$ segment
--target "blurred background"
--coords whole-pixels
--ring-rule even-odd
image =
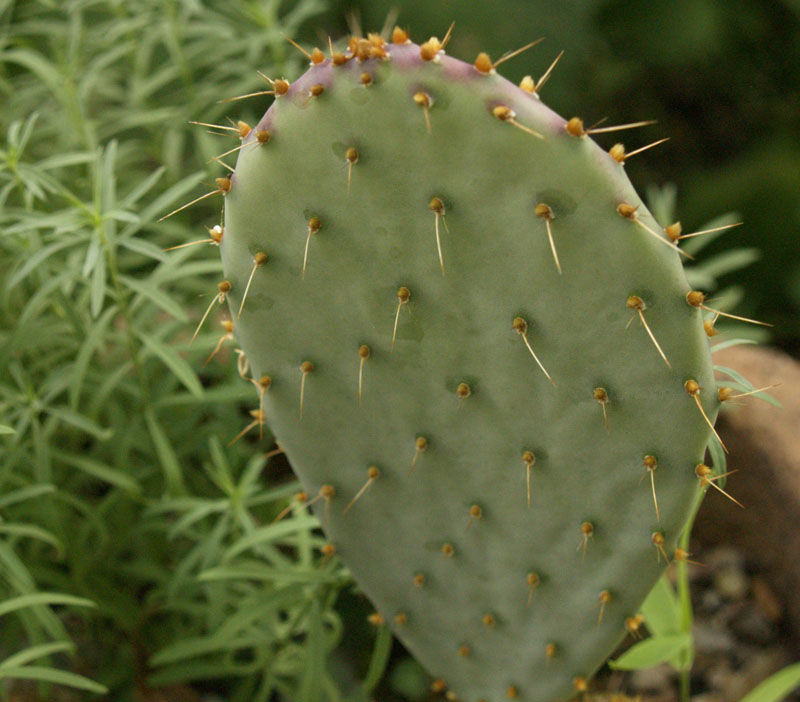
[[[220,104],[220,99],[265,89],[257,70],[295,80],[307,60],[284,39],[289,35],[309,49],[346,36],[351,26],[378,31],[391,17],[419,42],[455,26],[448,53],[471,62],[481,50],[495,58],[542,36],[547,40],[503,65],[502,74],[517,82],[525,73],[540,77],[562,49],[566,52],[542,92],[543,100],[563,116],[617,124],[653,118],[658,125],[597,139],[607,149],[622,135],[629,151],[666,136],[670,141],[628,162],[626,171],[663,225],[678,217],[688,233],[725,214],[724,221],[745,223],[709,241],[691,275],[697,285],[723,299],[727,309],[774,324],[772,330],[730,324],[729,331],[800,353],[800,0],[440,0],[226,0],[0,0],[0,608],[0,699],[27,702],[97,699],[100,694],[121,702],[276,702],[280,700],[428,700],[430,679],[384,628],[366,623],[372,609],[354,586],[344,565],[324,552],[325,541],[315,520],[297,505],[275,531],[270,526],[299,489],[267,430],[260,441],[250,413],[258,404],[252,384],[238,375],[232,339],[213,314],[192,345],[190,336],[212,298],[222,270],[216,250],[207,244],[164,253],[165,248],[204,239],[219,217],[219,202],[209,199],[160,223],[158,217],[211,189],[222,170],[208,161],[236,143],[189,124],[190,119],[228,126],[227,118],[257,123],[270,98]],[[760,631],[765,647],[792,638],[779,614]],[[753,605],[750,585],[736,591]],[[751,649],[736,644],[741,663]]]

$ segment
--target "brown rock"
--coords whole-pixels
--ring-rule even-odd
[[[755,605],[759,612],[769,621],[775,623],[779,622],[783,616],[783,607],[781,601],[775,594],[766,580],[763,577],[757,576],[752,579],[751,587]]]
[[[729,543],[745,552],[748,560],[763,576],[783,604],[795,639],[793,643],[800,653],[800,598],[795,597],[800,588],[800,364],[779,350],[750,346],[742,346],[724,350],[714,355],[714,364],[734,368],[757,387],[781,383],[769,393],[783,404],[781,410],[756,398],[744,398],[741,406],[731,406],[723,412],[718,425],[722,437],[730,451],[728,470],[739,471],[728,478],[727,490],[747,507],[742,510],[712,489],[700,511],[693,534],[706,547]],[[720,375],[719,385],[725,385],[725,378]]]

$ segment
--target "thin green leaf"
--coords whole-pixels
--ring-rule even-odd
[[[674,590],[665,573],[657,582],[646,598],[640,610],[645,619],[646,625],[652,636],[659,637],[679,633],[681,629],[680,624],[680,614],[678,601]]]
[[[714,278],[693,267],[687,267],[684,271],[690,288],[694,290],[705,290],[703,291],[713,290],[716,286],[716,282]]]
[[[326,651],[322,616],[319,599],[312,600],[308,621],[309,628],[306,636],[305,649],[305,662],[300,691],[299,698],[303,700],[322,700],[322,686],[325,670],[325,655]]]
[[[32,577],[16,554],[6,545],[4,541],[0,541],[0,568],[4,578],[15,590],[32,594],[35,587]],[[35,607],[31,612],[39,624],[52,639],[66,639],[68,635],[60,618],[49,607]]]
[[[719,237],[723,236],[730,230],[723,230],[684,240],[683,247],[686,252],[693,255],[697,254]],[[734,224],[742,219],[738,212],[730,212],[717,217],[705,223],[696,229],[696,231],[703,231]]]
[[[713,366],[714,371],[722,373],[730,377],[750,389],[755,389],[754,387],[746,378],[736,371],[727,367],[716,365]]]
[[[707,261],[702,264],[696,266],[691,270],[705,275],[713,279],[719,278],[725,275],[741,269],[759,260],[761,256],[760,250],[756,248],[737,248],[732,250],[716,254]]]
[[[155,285],[145,280],[139,280],[121,275],[119,278],[122,283],[135,292],[148,299],[163,310],[180,321],[186,323],[188,322],[188,318],[180,305],[166,293],[162,291]]]
[[[89,152],[74,152],[55,155],[37,162],[36,167],[48,170],[92,162],[95,158],[93,154]]]
[[[132,189],[123,199],[121,203],[123,207],[128,208],[132,207],[142,197],[151,190],[164,173],[165,169],[162,165],[141,182]]]
[[[25,665],[34,660],[57,653],[74,651],[75,647],[74,643],[68,640],[45,643],[30,647],[10,656],[0,663],[0,670]]]
[[[223,638],[217,635],[209,635],[179,641],[164,648],[152,656],[150,663],[155,666],[161,666],[221,651],[230,651],[251,645],[252,641],[251,637]]]
[[[677,186],[673,183],[667,183],[662,186],[651,184],[646,187],[646,196],[648,207],[656,220],[662,227],[666,227],[675,220],[675,216],[677,201]]]
[[[27,537],[43,541],[51,545],[58,551],[62,551],[62,544],[58,538],[49,531],[36,525],[20,523],[4,523],[0,522],[0,534],[6,534],[15,537]]]
[[[203,388],[193,368],[172,349],[153,337],[142,332],[136,333],[147,349],[158,357],[169,368],[192,395],[198,398],[203,397]]]
[[[0,496],[0,509],[6,508],[14,504],[30,499],[34,499],[43,495],[55,493],[56,489],[53,484],[38,484],[12,491]]]
[[[82,236],[77,238],[70,239],[53,243],[39,250],[31,256],[26,258],[24,263],[7,282],[6,287],[9,290],[14,288],[32,272],[42,265],[48,258],[65,249],[86,242]]]
[[[745,300],[745,291],[743,287],[739,285],[731,285],[716,292],[712,299],[707,300],[714,309],[718,309],[724,311],[733,311]],[[749,324],[744,327],[748,329],[754,329]]]
[[[119,239],[119,245],[128,249],[133,252],[158,261],[166,262],[169,256],[161,249],[155,245],[145,240],[129,237]]]
[[[218,437],[213,435],[209,440],[209,448],[212,460],[215,470],[208,470],[209,476],[220,489],[227,494],[232,494],[236,488],[228,459]]]
[[[277,583],[275,584],[302,583],[313,584],[329,580],[329,576],[318,569],[293,568],[289,569],[272,567],[258,563],[241,564],[222,566],[205,570],[198,575],[198,580],[205,582],[211,582],[229,580],[251,580]]]
[[[391,632],[387,626],[381,624],[378,629],[368,670],[363,683],[363,690],[367,695],[371,695],[383,677],[388,663],[393,641],[393,637]]]
[[[736,381],[742,387],[744,392],[750,392],[756,389],[746,378],[736,371],[730,368],[717,365],[713,366],[714,371],[724,374]],[[782,408],[782,404],[777,400],[765,392],[759,392],[752,395],[778,408]]]
[[[712,354],[718,351],[724,350],[724,349],[740,345],[744,345],[757,344],[756,340],[743,338],[736,338],[728,340],[713,345],[709,348]]]
[[[90,311],[93,318],[97,318],[101,312],[106,290],[106,261],[104,257],[100,255],[93,270],[90,291]]]
[[[88,599],[66,594],[58,593],[35,592],[8,599],[0,603],[0,617],[12,612],[31,607],[41,605],[62,605],[94,608],[96,606],[94,602]]]
[[[102,251],[100,243],[97,238],[93,238],[90,242],[85,254],[83,266],[81,272],[82,277],[86,278],[91,275],[102,255]]]
[[[99,202],[99,210],[104,213],[111,210],[116,207],[116,162],[118,141],[112,139],[101,153],[101,161],[102,169],[98,172],[99,178],[100,197]]]
[[[244,631],[250,631],[267,617],[282,609],[291,609],[295,611],[302,605],[308,605],[309,594],[304,591],[304,586],[293,584],[283,588],[257,593],[245,600],[240,600],[238,610],[233,614],[226,617],[218,633],[222,637],[228,638]]]
[[[743,698],[740,702],[779,702],[800,686],[800,663],[796,663],[788,666],[774,674],[758,685]]]
[[[112,305],[93,324],[89,325],[88,332],[75,359],[72,369],[69,388],[70,406],[73,411],[77,411],[83,385],[90,361],[94,353],[102,344],[106,337],[106,329],[118,311],[117,305]]]
[[[221,505],[216,502],[207,502],[196,506],[192,509],[187,511],[169,531],[168,538],[173,539],[185,532],[195,524],[210,515],[223,511],[230,506],[225,502]]]
[[[228,561],[243,552],[258,545],[267,544],[282,540],[286,537],[299,531],[317,528],[319,524],[319,520],[312,516],[307,515],[284,520],[280,522],[259,528],[235,542],[225,553],[223,560]]]
[[[18,49],[4,52],[3,57],[4,61],[16,63],[26,68],[35,74],[52,90],[54,94],[59,95],[63,89],[63,78],[55,65],[49,62],[38,53],[32,50],[26,49]]]
[[[634,645],[618,658],[609,662],[610,668],[622,670],[638,670],[652,667],[673,659],[692,644],[691,633],[686,632],[664,636],[654,636]]]
[[[727,471],[727,457],[722,448],[716,440],[712,438],[707,445],[707,449],[710,456],[714,475],[719,476],[715,481],[718,486],[724,489],[726,487],[727,477],[722,477]]]
[[[94,459],[54,450],[53,455],[60,461],[72,467],[82,471],[93,477],[122,489],[133,495],[141,494],[142,488],[138,481],[129,475],[111,466]]]
[[[191,175],[178,182],[161,195],[155,199],[139,212],[142,224],[133,225],[129,228],[123,231],[122,236],[127,236],[142,227],[144,223],[148,223],[158,215],[166,214],[169,210],[167,208],[180,198],[190,191],[202,180],[208,176],[205,172],[200,172]]]
[[[148,675],[148,682],[155,686],[162,686],[185,683],[186,680],[202,680],[207,679],[216,680],[253,675],[252,665],[240,665],[219,657],[177,664]],[[231,702],[244,702],[240,699],[236,699]]]
[[[104,694],[108,693],[108,688],[85,677],[77,674],[52,668],[34,666],[0,668],[0,679],[23,679],[54,683],[77,689],[85,690],[95,694]]]
[[[728,387],[741,393],[747,393],[749,397],[759,399],[777,408],[783,408],[783,406],[776,398],[764,391],[752,392],[752,388],[747,385],[744,385],[735,381],[730,380],[724,383],[724,386]],[[745,398],[741,398],[740,400],[736,400],[737,404],[744,402]]]
[[[122,209],[115,209],[104,212],[103,216],[104,220],[112,220],[118,222],[122,222],[130,224],[138,224],[140,221],[139,217],[135,214]]]
[[[38,112],[35,112],[24,121],[19,120],[13,124],[9,130],[9,140],[20,152],[24,150],[32,134],[40,115]]]
[[[173,493],[184,491],[184,484],[180,464],[168,438],[151,409],[147,409],[144,414],[145,420],[162,468],[169,491]]]
[[[51,415],[76,428],[93,436],[102,441],[108,440],[113,434],[113,430],[109,428],[105,428],[101,427],[93,421],[82,415],[62,407],[46,407],[45,411]]]

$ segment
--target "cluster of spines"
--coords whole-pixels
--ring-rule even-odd
[[[366,39],[352,37],[345,53],[336,53],[331,45],[331,65],[340,66],[350,61],[387,60],[391,58],[389,47],[379,34],[370,34]],[[637,207],[622,201],[615,207],[618,214],[675,251],[687,256],[677,245],[682,239],[728,228],[723,227],[683,235],[679,221],[664,229],[665,237],[638,217]],[[199,123],[204,126],[236,132],[243,143],[215,158],[232,171],[221,159],[247,145],[262,146],[270,142],[272,136],[269,130],[257,130],[254,140],[246,141],[253,131],[245,122],[239,122],[235,128]],[[556,268],[562,274],[562,266],[558,255],[553,222],[558,214],[549,203],[539,202],[531,214],[542,220]],[[645,317],[646,303],[639,295],[631,294],[624,303],[634,313],[628,323],[638,316],[652,343],[667,366],[672,367]],[[435,195],[427,205],[434,215],[434,232],[439,264],[443,275],[445,268],[439,225],[441,220],[447,230],[445,200]],[[714,324],[719,316],[760,323],[707,307],[704,293],[690,290],[685,299],[690,306],[714,313],[714,319],[703,321],[707,336],[715,335]],[[639,122],[615,127],[585,128],[582,121],[576,117],[564,122],[564,132],[577,139],[591,134],[643,126],[651,122]],[[263,406],[264,396],[273,379],[265,375],[259,379],[249,378],[259,392],[259,409],[252,412],[254,419],[233,441],[257,426],[262,429],[265,418]],[[496,103],[491,110],[492,116],[540,139],[545,136],[518,121],[512,107]],[[528,351],[549,381],[556,384],[536,354],[528,337],[528,321],[521,316],[512,317],[511,329],[521,336]],[[327,521],[328,510],[337,493],[333,484],[320,486],[319,494],[311,499],[303,492],[295,500],[308,506],[324,499],[323,524]],[[395,347],[402,308],[410,303],[411,291],[406,285],[398,288],[390,350]],[[443,42],[434,37],[419,47],[421,60],[436,62],[442,54],[450,35],[449,31]],[[364,368],[374,351],[363,343],[357,348],[358,362],[357,399],[361,403],[364,390]],[[257,252],[253,258],[253,266],[241,297],[237,316],[241,316],[251,284],[258,271],[269,259],[267,252]],[[473,65],[478,73],[493,74],[497,65],[539,42],[533,43],[494,62],[485,54],[480,54]],[[381,476],[378,466],[368,466],[366,481],[342,510],[348,512]],[[273,89],[230,98],[235,100],[268,94],[278,98],[289,93],[291,85],[283,79],[273,80],[264,76]],[[302,267],[303,278],[308,264],[310,241],[323,228],[320,218],[315,216],[308,219]],[[431,112],[436,100],[430,93],[417,91],[413,96],[414,102],[424,110],[426,129],[431,132]],[[626,152],[622,144],[615,144],[609,151],[610,157],[622,166],[628,158],[666,141],[662,139],[632,152]],[[596,531],[592,521],[580,523],[580,539],[576,547],[584,557]],[[610,431],[607,407],[612,400],[606,387],[596,387],[591,396],[601,407],[605,427]],[[522,574],[528,606],[543,579],[538,572],[529,571]],[[527,76],[520,85],[522,91],[536,96],[561,56],[562,52],[538,82]],[[653,455],[645,455],[643,463],[650,477],[656,519],[660,520],[654,475],[658,463]],[[316,370],[313,361],[305,360],[298,366],[301,373],[299,407],[301,418],[303,413],[306,378]],[[232,289],[231,283],[226,280],[219,283],[217,292],[195,332],[195,336],[215,304],[224,302]],[[694,379],[684,381],[684,389],[694,401],[711,429],[716,434],[699,398],[700,387]],[[699,463],[694,470],[702,488],[711,486],[721,490],[713,481],[724,476],[714,476],[710,468]],[[216,179],[217,188],[171,213],[216,194],[226,195],[233,185],[229,177]],[[531,500],[531,475],[536,455],[526,449],[521,456],[525,466],[528,506]],[[346,150],[348,194],[351,187],[353,168],[359,161],[359,153],[354,145]],[[417,436],[408,475],[414,471],[420,456],[428,447],[428,437]],[[658,557],[669,563],[662,530],[649,535]],[[597,595],[600,605],[597,624],[601,625],[606,607],[613,599],[612,593],[605,588]],[[468,509],[466,530],[484,517],[483,508],[475,502]],[[223,234],[223,227],[214,227],[208,239],[188,244],[203,243],[220,244]],[[207,362],[217,353],[225,341],[232,338],[232,322],[223,322],[225,332]],[[637,635],[641,620],[638,615],[626,618],[625,626],[630,634]],[[318,48],[306,53],[313,66],[329,61]],[[457,399],[466,400],[472,393],[470,386],[463,381],[456,388]],[[395,29],[391,40],[395,44],[409,44],[410,40],[403,30]],[[496,615],[487,611],[480,620],[490,630],[497,625]],[[742,397],[752,393],[733,394],[723,387],[717,394],[720,401]],[[546,645],[544,653],[549,661],[558,655],[558,645],[552,641]],[[440,547],[444,558],[456,557],[456,548],[447,541]],[[309,89],[309,99],[321,96],[326,86],[316,84]],[[576,692],[587,690],[586,678],[577,675],[574,680]],[[393,618],[396,626],[401,627],[409,621],[406,613],[398,612]],[[373,75],[365,70],[359,77],[360,84],[368,87],[373,81]],[[424,587],[427,579],[421,571],[413,577],[414,587]],[[507,698],[516,699],[520,693],[514,684],[507,686]],[[458,650],[459,657],[470,657],[471,647],[463,643]],[[676,548],[674,560],[687,560],[688,555]],[[335,546],[327,544],[326,559],[335,553]],[[442,681],[436,681],[433,686],[445,689]],[[290,505],[277,519],[287,514]]]

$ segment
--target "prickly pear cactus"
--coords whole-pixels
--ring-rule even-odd
[[[418,46],[397,29],[390,43],[372,35],[327,58],[315,49],[309,70],[295,82],[273,81],[274,103],[254,129],[245,131],[234,174],[219,181],[224,200],[224,233],[220,245],[226,280],[219,299],[226,297],[270,427],[288,456],[338,553],[395,634],[453,697],[471,702],[513,699],[555,702],[575,695],[639,620],[633,615],[668,563],[699,487],[697,471],[719,406],[699,298],[689,295],[674,227],[665,232],[652,218],[626,176],[624,147],[601,150],[578,118],[566,121],[540,102],[537,83],[528,78],[518,87],[501,78],[485,54],[471,64],[447,56],[437,39]]]

